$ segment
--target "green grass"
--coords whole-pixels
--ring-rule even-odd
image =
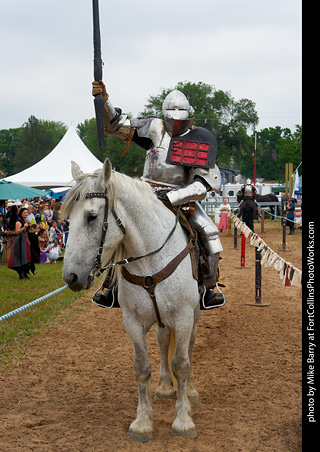
[[[21,353],[26,340],[33,335],[38,334],[46,327],[52,326],[59,322],[70,320],[77,310],[67,308],[83,295],[84,291],[76,293],[67,288],[59,292],[46,299],[41,301],[30,307],[10,317],[0,321],[0,368],[5,367],[10,356]],[[62,278],[62,261],[55,264],[40,264],[36,265],[35,275],[30,274],[30,280],[20,280],[17,273],[7,267],[7,264],[3,263],[0,266],[0,317],[52,292],[61,287],[66,285]],[[80,303],[77,307],[81,309]]]

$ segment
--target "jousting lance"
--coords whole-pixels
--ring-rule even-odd
[[[99,7],[98,0],[92,0],[93,12],[93,35],[94,57],[94,80],[98,81],[102,80],[102,69],[103,63],[101,57],[101,38],[100,34],[99,11]],[[104,145],[104,97],[101,93],[95,96],[94,101],[97,129],[98,141],[98,145],[99,149],[103,149]]]

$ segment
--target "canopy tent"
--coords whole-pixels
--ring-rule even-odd
[[[34,187],[40,189],[48,189],[56,187],[67,187],[72,185],[71,165],[71,161],[75,161],[81,167],[82,171],[90,173],[97,169],[102,167],[102,163],[92,154],[82,141],[73,127],[69,127],[67,132],[59,143],[47,156],[31,167],[14,175],[6,177],[6,181],[15,182],[30,187]]]
[[[285,185],[281,185],[281,186],[272,187],[272,191],[273,193],[276,192],[285,192]],[[300,175],[299,178],[299,193],[300,191],[302,195],[302,175]],[[297,194],[299,194],[298,192]]]
[[[40,197],[45,195],[45,192],[41,191],[41,190],[29,187],[14,183],[10,181],[4,180],[0,180],[0,200],[19,199],[23,198],[27,198]]]
[[[68,188],[68,189],[57,192],[50,189],[45,190],[46,196],[51,198],[55,198],[57,201],[61,196],[61,198],[65,198],[64,197],[69,190],[71,188]]]

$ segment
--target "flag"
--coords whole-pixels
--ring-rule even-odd
[[[297,199],[297,194],[296,196],[295,191],[298,191],[299,189],[299,175],[297,169],[295,175],[295,180],[292,193],[291,198],[293,198]]]

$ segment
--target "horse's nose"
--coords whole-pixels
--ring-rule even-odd
[[[69,288],[74,291],[80,291],[82,288],[82,286],[79,282],[79,280],[77,274],[73,273],[69,273],[71,274],[64,274],[63,277],[64,281],[68,284]]]
[[[67,279],[66,283],[67,281],[69,284],[76,283],[77,279],[77,275],[73,273],[71,273]]]

